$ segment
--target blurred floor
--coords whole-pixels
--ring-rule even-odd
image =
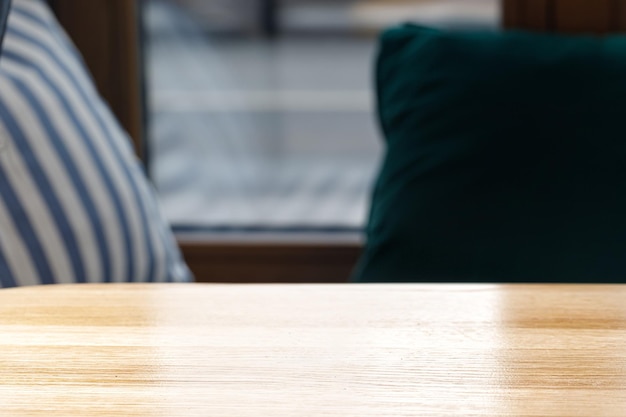
[[[370,188],[377,169],[382,147],[374,115],[371,75],[375,49],[375,38],[327,30],[325,36],[295,36],[293,27],[306,27],[306,8],[289,8],[284,11],[283,35],[273,40],[247,36],[211,36],[193,15],[171,2],[155,0],[147,3],[148,59],[151,117],[150,133],[153,177],[168,217],[174,224],[246,227],[320,227],[361,228],[365,221]],[[366,18],[381,15],[375,11],[381,2],[344,2],[309,9],[308,16],[323,22],[324,12],[335,27],[354,22],[372,25]],[[484,9],[483,21],[493,25],[493,7]],[[463,0],[467,2],[496,3],[492,0]],[[408,1],[397,3],[406,9]]]

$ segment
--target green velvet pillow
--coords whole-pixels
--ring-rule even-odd
[[[373,194],[367,246],[353,276],[358,282],[626,282],[626,37],[571,37],[517,32],[446,32],[406,24],[383,33],[377,65],[377,90],[380,121],[388,149]]]

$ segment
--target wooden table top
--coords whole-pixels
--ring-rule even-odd
[[[42,287],[0,291],[0,416],[150,416],[254,417],[351,416],[626,416],[626,286],[360,285],[99,285]]]

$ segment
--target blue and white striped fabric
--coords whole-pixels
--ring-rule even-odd
[[[130,141],[98,94],[78,53],[42,0],[14,0],[0,63],[0,287],[58,283],[187,281],[191,276],[181,257],[170,230],[162,216],[153,192],[133,151]]]

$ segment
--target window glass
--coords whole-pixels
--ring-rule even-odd
[[[372,71],[378,33],[386,26],[405,21],[441,26],[495,28],[498,22],[498,0],[148,0],[143,3],[145,20],[151,173],[168,217],[175,226],[243,229],[326,230],[360,230],[366,221],[369,195],[383,149],[376,121],[372,85]]]

